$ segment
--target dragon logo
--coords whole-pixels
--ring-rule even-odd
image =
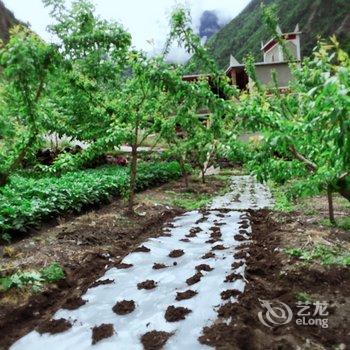
[[[258,312],[258,317],[261,323],[266,326],[270,328],[275,327],[273,326],[288,324],[292,320],[293,314],[291,308],[286,304],[282,302],[278,301],[273,301],[273,302],[265,300],[259,299],[261,306],[266,310]]]

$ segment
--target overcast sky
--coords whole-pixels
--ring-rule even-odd
[[[168,31],[169,16],[172,9],[177,4],[185,4],[190,8],[193,21],[194,28],[198,28],[199,24],[200,16],[204,10],[216,10],[221,21],[226,23],[237,15],[249,2],[249,0],[94,0],[98,14],[103,18],[117,20],[132,34],[133,40],[133,44],[136,48],[144,50],[148,52],[158,52],[162,47]],[[47,25],[51,23],[48,11],[43,5],[41,0],[3,0],[5,4],[15,15],[19,19],[25,22],[29,22],[33,30],[46,40],[51,41],[52,37],[46,30]],[[179,61],[183,60],[185,56],[182,50],[175,49],[171,51],[172,60]]]

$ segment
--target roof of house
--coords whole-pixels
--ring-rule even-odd
[[[302,33],[299,28],[299,24],[297,24],[293,32],[282,33],[282,32],[279,26],[277,26],[276,30],[279,35],[283,35],[284,37],[284,38],[288,39],[291,35],[295,35],[300,34]],[[272,38],[269,40],[264,44],[262,43],[261,47],[261,51],[264,51],[266,47],[271,45],[271,43],[277,44],[276,43],[275,38]]]

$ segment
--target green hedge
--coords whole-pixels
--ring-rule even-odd
[[[80,211],[83,206],[100,202],[114,196],[123,194],[128,190],[129,168],[111,165],[98,168],[78,171],[67,173],[58,178],[51,176],[36,178],[16,175],[11,178],[11,183],[1,189],[0,198],[0,235],[14,230],[23,231],[38,224],[45,218],[69,211]],[[138,166],[137,190],[141,190],[157,184],[163,183],[182,176],[178,162],[163,162],[151,164],[142,164]]]

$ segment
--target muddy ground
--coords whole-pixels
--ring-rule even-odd
[[[82,301],[80,297],[109,267],[114,266],[123,267],[118,265],[123,258],[137,247],[149,237],[155,237],[162,234],[162,225],[186,210],[178,206],[185,199],[185,205],[189,200],[194,203],[199,202],[203,197],[208,198],[227,188],[228,176],[212,177],[205,185],[196,179],[192,179],[189,191],[185,189],[182,180],[175,181],[137,194],[136,214],[133,218],[125,214],[126,202],[121,199],[112,200],[110,204],[88,210],[82,215],[69,215],[54,220],[50,223],[46,223],[41,229],[34,231],[10,245],[0,246],[0,263],[2,275],[10,274],[20,270],[25,271],[39,269],[53,262],[58,262],[64,269],[66,277],[57,283],[43,286],[42,291],[34,294],[30,287],[22,289],[13,289],[0,293],[0,349],[8,349],[9,345],[33,329],[50,329],[54,332],[58,328],[68,325],[52,324],[48,320],[61,307],[72,309],[80,306]]]
[[[246,278],[247,282],[245,292],[238,296],[238,303],[226,303],[218,309],[219,320],[212,326],[205,329],[200,341],[205,344],[213,346],[218,349],[329,349],[350,349],[350,267],[333,266],[324,266],[317,262],[305,262],[286,255],[283,249],[293,247],[305,247],[326,242],[331,245],[337,245],[341,242],[344,250],[350,251],[350,232],[334,229],[329,229],[319,224],[316,218],[311,219],[300,212],[285,214],[262,210],[250,212],[253,232],[247,262]],[[273,327],[268,327],[261,323],[258,316],[259,312],[266,316],[265,310],[261,305],[259,299],[273,302],[280,301],[291,307],[293,318],[289,323],[276,325],[266,322]],[[307,324],[315,311],[314,301],[324,301],[328,303],[326,311],[330,314],[321,318],[328,319],[328,328],[323,328],[319,325],[297,325],[296,320],[301,309],[297,304],[300,299],[300,295],[307,295],[309,304],[303,305],[310,305],[311,315],[305,318]]]

